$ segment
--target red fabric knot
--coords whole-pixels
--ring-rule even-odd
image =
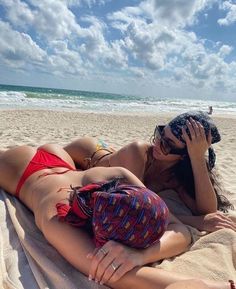
[[[72,212],[80,218],[85,220],[89,218],[89,216],[90,215],[86,214],[86,209],[87,205],[82,203],[81,198],[80,200],[79,195],[74,194],[73,199],[71,204],[71,208]]]
[[[104,183],[102,182],[98,183],[92,183],[80,188],[79,189],[80,192],[88,192],[95,191],[101,188],[101,185]]]
[[[57,216],[59,220],[60,221],[65,222],[69,224],[77,227],[81,227],[81,226],[85,225],[86,221],[82,219],[78,218],[78,217],[73,211],[71,206],[67,204],[59,203],[57,203],[56,206],[57,212]]]
[[[57,215],[59,219],[60,220],[64,220],[65,218],[68,214],[71,209],[71,208],[72,207],[67,204],[61,203],[57,203],[56,206],[57,211]]]

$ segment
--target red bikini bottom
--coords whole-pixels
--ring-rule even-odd
[[[18,197],[20,192],[21,188],[25,182],[32,174],[36,172],[44,169],[48,169],[58,167],[66,168],[68,169],[62,172],[57,172],[54,174],[62,174],[68,172],[66,171],[74,170],[72,171],[76,170],[76,169],[72,167],[72,166],[56,155],[42,149],[38,149],[36,153],[32,159],[29,163],[19,181],[16,189],[16,193],[15,196]]]

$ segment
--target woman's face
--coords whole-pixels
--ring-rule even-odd
[[[181,159],[181,156],[187,153],[186,149],[186,145],[174,136],[174,135],[171,131],[170,127],[167,124],[164,128],[160,126],[156,128],[154,136],[153,155],[154,158],[160,160],[167,160],[172,161]]]

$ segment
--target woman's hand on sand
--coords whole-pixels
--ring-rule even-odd
[[[114,241],[108,241],[103,247],[95,249],[93,253],[88,254],[87,258],[91,259],[91,265],[89,273],[89,279],[101,284],[106,284],[108,281],[112,283],[118,280],[126,273],[131,270],[135,267],[143,265],[142,262],[142,250],[136,250]]]
[[[197,159],[200,157],[203,157],[205,153],[211,144],[212,137],[210,132],[209,131],[208,137],[206,137],[204,128],[200,122],[194,120],[191,117],[189,121],[187,121],[187,126],[189,130],[190,134],[190,136],[189,136],[184,128],[182,128],[182,135],[184,140],[185,140],[188,152],[189,155],[192,160],[192,156],[193,157]]]
[[[204,216],[202,216],[202,224],[201,228],[203,231],[212,232],[219,230],[219,229],[228,228],[233,230],[236,231],[236,223],[232,220],[226,215],[220,212],[214,212],[216,213],[211,213]]]

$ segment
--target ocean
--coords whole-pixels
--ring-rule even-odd
[[[55,110],[106,113],[157,113],[174,112],[178,113],[190,110],[199,110],[208,111],[209,106],[213,106],[213,114],[231,114],[236,115],[236,102],[218,101],[212,101],[193,99],[184,99],[164,98],[141,96],[135,96],[119,94],[106,93],[86,91],[46,88],[6,85],[0,85],[0,109],[36,109]]]

